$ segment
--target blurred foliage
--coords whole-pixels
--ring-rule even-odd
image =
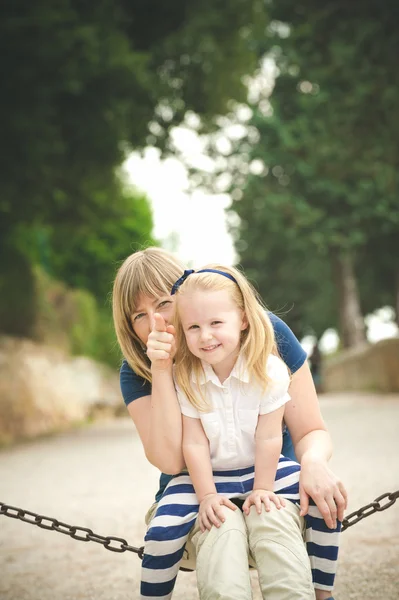
[[[383,3],[373,0],[352,4],[328,0],[321,4],[313,0],[297,3],[290,0],[268,2],[269,25],[266,35],[252,40],[260,56],[269,66],[268,80],[258,85],[251,107],[253,116],[245,124],[247,134],[238,141],[230,140],[230,150],[220,170],[211,176],[213,182],[229,171],[234,210],[241,220],[231,220],[242,265],[258,283],[261,292],[271,308],[292,307],[285,317],[299,335],[313,331],[318,337],[328,326],[338,326],[347,346],[354,342],[349,329],[357,327],[361,339],[361,308],[371,311],[387,302],[394,305],[398,292],[399,222],[397,150],[399,142],[399,72],[397,65],[399,42],[395,17],[399,8],[392,1]],[[270,75],[273,64],[276,77],[274,88]],[[358,303],[358,281],[362,308]],[[214,147],[211,152],[215,157],[219,149]]]
[[[6,335],[26,336],[31,337],[34,335],[34,325],[37,308],[36,302],[35,283],[32,266],[26,259],[26,256],[19,250],[12,245],[7,245],[3,243],[4,253],[0,258],[1,269],[0,272],[0,332]]]
[[[0,332],[21,337],[31,337],[65,346],[61,338],[66,335],[68,339],[68,346],[75,354],[80,352],[116,364],[116,352],[110,348],[115,342],[109,298],[115,273],[120,263],[128,254],[141,247],[156,244],[156,240],[152,237],[153,219],[147,198],[140,192],[131,187],[120,184],[119,194],[108,208],[108,216],[105,220],[102,214],[93,213],[87,221],[81,221],[72,227],[67,223],[52,225],[19,223],[8,237],[4,238],[0,244],[0,260],[4,265],[0,279]],[[41,285],[35,285],[32,273],[32,265],[41,265],[36,279],[38,284],[45,280],[46,293],[41,292]],[[76,309],[55,310],[54,307],[62,307],[67,298]],[[34,324],[39,318],[40,324],[39,330],[45,329],[46,335],[40,334]],[[66,285],[75,288],[74,292],[65,293]],[[68,322],[69,313],[80,317]],[[104,193],[101,201],[107,205],[108,199]],[[96,342],[103,337],[106,341],[106,345]],[[49,331],[54,330],[54,337]]]
[[[169,135],[172,127],[187,122],[189,112],[199,115],[197,130],[216,136],[226,122],[220,117],[246,101],[249,76],[258,75],[250,84],[251,119],[245,122],[246,136],[232,136],[228,150],[213,149],[218,156],[216,173],[211,173],[213,189],[231,189],[236,219],[230,218],[242,264],[256,282],[269,306],[284,316],[299,335],[313,331],[318,337],[326,327],[337,326],[344,332],[343,320],[357,322],[357,284],[363,310],[371,311],[387,302],[397,306],[399,294],[398,257],[399,233],[397,147],[399,142],[397,5],[392,0],[357,3],[280,0],[202,0],[178,0],[167,5],[159,0],[99,0],[95,3],[84,0],[16,0],[0,6],[0,72],[2,87],[0,119],[2,154],[0,169],[0,261],[4,267],[0,280],[0,332],[34,336],[35,311],[47,306],[52,329],[60,315],[35,289],[32,265],[38,264],[56,280],[84,291],[74,299],[72,312],[83,316],[69,323],[68,342],[74,350],[108,354],[109,343],[98,344],[92,332],[111,340],[107,295],[118,263],[138,246],[154,243],[151,211],[146,196],[126,186],[118,170],[128,152],[153,144],[168,152],[173,148]],[[266,60],[275,67],[277,76],[272,96],[273,78],[255,70]],[[348,289],[352,289],[352,312],[345,312]],[[85,319],[89,349],[85,348]]]
[[[269,167],[272,188],[279,191],[280,201],[293,214],[297,227],[307,232],[319,247],[348,251],[364,246],[370,235],[384,236],[399,229],[398,196],[399,175],[395,157],[399,134],[399,119],[398,102],[399,74],[394,57],[398,55],[399,41],[392,17],[393,3],[366,2],[353,7],[341,2],[325,2],[322,7],[316,2],[307,0],[298,6],[288,0],[271,4],[270,15],[273,21],[288,23],[290,35],[282,37],[277,26],[273,38],[280,51],[270,50],[275,57],[279,72],[271,100],[273,115],[266,119],[259,110],[254,117],[266,152],[261,156]],[[263,52],[265,41],[261,39],[258,50]]]
[[[118,366],[120,362],[120,355],[112,323],[110,302],[101,307],[93,295],[84,289],[71,289],[62,282],[55,280],[47,275],[41,268],[35,267],[34,271],[37,305],[32,323],[34,329],[32,338],[41,343],[57,346],[72,354],[79,355],[83,354],[111,365]]]
[[[328,327],[338,327],[338,314],[336,293],[331,274],[331,267],[325,253],[316,251],[307,237],[300,234],[295,226],[287,227],[284,212],[275,207],[271,208],[265,201],[263,181],[256,178],[250,178],[241,201],[233,204],[233,208],[240,215],[240,226],[232,229],[240,259],[240,263],[248,276],[260,292],[269,309],[276,313],[287,322],[299,337],[310,334],[320,337]]]
[[[3,3],[0,12],[0,75],[3,83],[0,118],[3,148],[0,172],[0,212],[3,231],[15,222],[29,222],[34,219],[53,224],[61,222],[72,225],[86,220],[90,212],[109,217],[101,197],[106,193],[112,199],[115,182],[114,169],[121,163],[129,149],[144,147],[148,141],[163,145],[170,127],[182,121],[187,110],[193,110],[206,119],[225,110],[230,97],[245,98],[242,76],[254,68],[256,55],[248,42],[249,33],[262,23],[264,10],[259,0],[204,1],[180,0],[169,5],[157,0],[128,1],[124,0],[75,1],[71,0],[17,0],[12,3]]]
[[[256,67],[257,53],[249,39],[265,26],[265,7],[261,0],[202,1],[182,0],[167,4],[159,0],[99,0],[95,2],[84,0],[16,0],[0,6],[0,75],[2,83],[0,121],[2,153],[0,168],[0,261],[11,266],[2,274],[1,290],[7,297],[0,298],[0,330],[17,335],[32,335],[32,313],[37,302],[31,282],[31,265],[37,263],[54,276],[73,286],[90,290],[103,307],[117,263],[141,244],[153,243],[151,211],[145,196],[125,187],[117,170],[129,152],[153,144],[168,150],[170,129],[184,120],[187,110],[199,114],[203,129],[211,127],[215,115],[226,111],[231,98],[243,100],[246,93],[242,78]],[[104,322],[99,325],[105,332],[109,326]]]
[[[141,247],[156,244],[156,240],[152,236],[153,223],[152,214],[147,199],[145,195],[127,187],[122,189],[116,203],[112,205],[109,217],[105,221],[97,216],[89,223],[84,223],[72,231],[66,226],[61,224],[57,227],[52,227],[48,236],[48,244],[51,249],[50,264],[51,273],[56,277],[61,279],[71,286],[85,288],[94,294],[100,304],[104,305],[112,287],[116,269],[128,254]]]
[[[392,230],[392,233],[381,236],[371,234],[365,245],[359,251],[357,255],[357,271],[359,275],[359,284],[363,306],[366,313],[371,313],[377,308],[387,305],[393,307],[396,313],[396,321],[399,326],[399,250],[398,245],[399,231]],[[399,198],[397,211],[399,212]]]

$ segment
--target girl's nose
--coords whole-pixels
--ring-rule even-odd
[[[209,341],[212,337],[212,334],[210,330],[205,330],[205,329],[201,331],[201,340],[205,342],[205,341]]]

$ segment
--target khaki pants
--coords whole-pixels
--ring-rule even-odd
[[[181,567],[197,570],[197,584],[201,600],[251,600],[252,596],[248,565],[256,566],[263,598],[270,600],[314,600],[315,596],[312,581],[310,564],[303,538],[304,519],[299,516],[299,508],[288,500],[284,509],[277,510],[273,504],[269,513],[264,510],[258,515],[253,506],[248,517],[239,510],[233,511],[223,506],[226,520],[219,528],[214,527],[209,531],[202,533],[197,521],[190,535]],[[155,503],[146,514],[146,523],[149,523],[157,508]]]

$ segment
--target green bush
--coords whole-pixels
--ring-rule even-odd
[[[96,333],[93,337],[94,345],[90,352],[90,356],[99,361],[107,364],[113,367],[117,367],[120,365],[122,357],[117,341],[113,325],[111,309],[102,308],[98,313],[98,317]]]
[[[32,266],[24,255],[17,249],[7,245],[0,244],[0,260],[1,264],[0,279],[0,332],[6,335],[18,337],[34,337],[35,317],[37,311],[35,293],[35,277],[32,270]]]
[[[98,322],[98,309],[94,297],[87,291],[78,289],[69,291],[72,307],[73,305],[73,315],[70,326],[70,347],[72,354],[76,354],[91,355],[93,347],[93,341],[96,335],[96,331]]]
[[[116,367],[120,361],[120,356],[113,327],[111,310],[110,306],[104,307],[99,307],[94,296],[86,290],[68,288],[64,283],[52,279],[39,267],[35,267],[34,272],[36,285],[37,307],[37,312],[35,316],[35,333],[34,338],[41,343],[55,345],[74,355],[84,355]]]

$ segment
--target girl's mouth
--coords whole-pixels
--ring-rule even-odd
[[[222,345],[220,344],[214,344],[209,346],[201,348],[204,352],[210,352],[220,347]]]

